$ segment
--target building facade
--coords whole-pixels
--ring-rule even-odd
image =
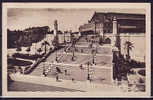
[[[113,18],[115,17],[117,18],[118,28],[118,32],[121,33],[134,33],[132,32],[137,33],[145,33],[145,15],[143,14],[136,14],[120,13],[103,13],[95,12],[91,19],[87,22],[89,23],[80,26],[79,29],[80,32],[88,31],[92,31],[96,33],[98,33],[102,32],[107,34],[108,33],[112,33],[113,31]]]
[[[142,62],[145,62],[145,28],[145,15],[143,14],[138,14],[120,13],[107,13],[95,12],[91,19],[88,22],[88,24],[81,25],[79,28],[79,33],[80,31],[81,35],[88,33],[92,34],[96,34],[100,35],[103,39],[104,43],[115,45],[117,35],[119,38],[119,48],[122,54],[125,56],[127,55],[127,52],[125,48],[125,43],[128,41],[132,43],[133,47],[130,51],[131,60],[132,59]],[[138,43],[141,42],[141,45]]]

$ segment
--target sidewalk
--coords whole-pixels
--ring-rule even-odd
[[[121,92],[122,90],[118,87],[113,85],[103,84],[92,83],[91,81],[91,83],[88,81],[84,82],[78,81],[73,81],[73,82],[70,80],[60,80],[58,83],[55,78],[51,78],[40,76],[35,76],[18,74],[18,73],[16,74],[12,74],[9,76],[13,79],[11,80],[22,82],[24,82],[38,84],[49,86],[52,86],[64,88],[77,90],[87,92],[99,91],[108,92],[114,91]]]

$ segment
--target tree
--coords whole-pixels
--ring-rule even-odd
[[[20,51],[22,51],[21,46],[22,41],[22,37],[20,36],[18,40],[16,40],[17,49],[15,50],[19,52]]]
[[[124,44],[126,51],[127,51],[126,58],[128,61],[130,58],[130,51],[134,48],[133,43],[129,42],[131,41],[126,41]]]

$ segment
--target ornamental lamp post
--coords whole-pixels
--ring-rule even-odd
[[[65,31],[64,34],[64,43],[66,43],[65,36]]]
[[[87,80],[90,80],[90,76],[89,69],[89,62],[87,63],[88,71]]]
[[[96,54],[96,51],[93,47],[91,54],[92,53],[93,60],[92,61],[94,65],[95,63],[95,58],[94,58]]]

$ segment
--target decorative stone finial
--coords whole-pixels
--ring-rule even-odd
[[[117,19],[115,15],[113,18],[113,21],[116,21]]]

